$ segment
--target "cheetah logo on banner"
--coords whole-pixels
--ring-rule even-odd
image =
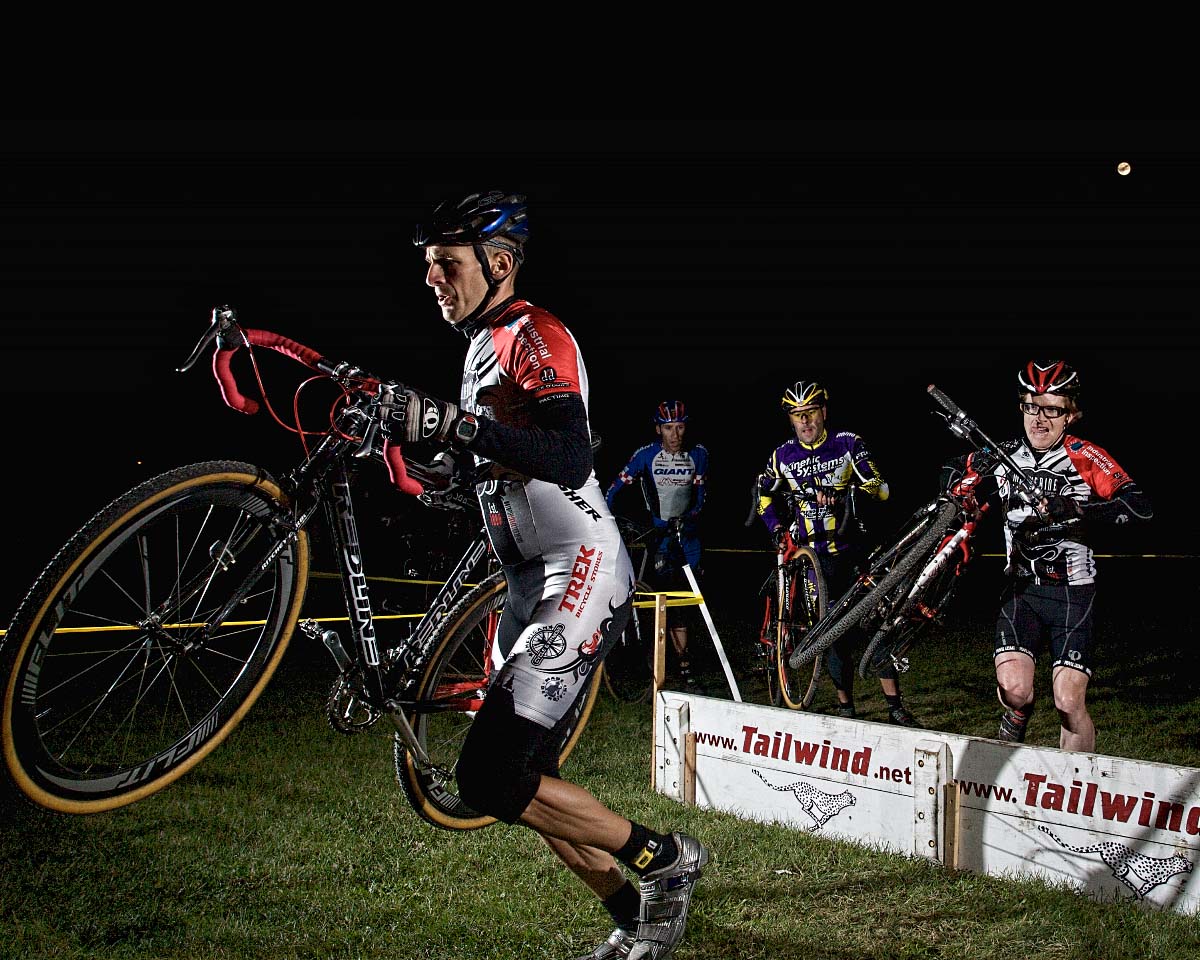
[[[1178,854],[1165,858],[1157,858],[1137,853],[1128,847],[1113,841],[1104,841],[1087,846],[1077,846],[1067,843],[1045,826],[1039,824],[1038,829],[1049,836],[1062,847],[1076,854],[1099,853],[1102,861],[1112,872],[1113,876],[1132,891],[1135,899],[1142,900],[1149,891],[1178,874],[1192,872],[1193,866],[1188,859]]]
[[[754,774],[773,790],[793,793],[800,806],[814,821],[813,832],[819,831],[832,818],[848,807],[855,805],[855,797],[847,790],[837,794],[824,793],[801,779],[783,786],[770,783],[756,768]]]

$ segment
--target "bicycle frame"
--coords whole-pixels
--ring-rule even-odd
[[[418,464],[405,465],[396,447],[380,449],[377,441],[390,413],[391,399],[403,386],[385,382],[350,364],[331,362],[305,346],[266,331],[245,330],[237,325],[234,312],[227,307],[214,309],[212,323],[180,371],[188,370],[212,341],[219,345],[213,367],[227,404],[245,412],[257,411],[257,403],[240,395],[229,367],[229,355],[240,345],[265,345],[322,372],[345,388],[349,383],[375,397],[367,406],[357,402],[343,408],[315,448],[282,482],[305,506],[289,524],[294,533],[311,521],[318,508],[323,508],[337,562],[350,628],[351,656],[335,630],[320,631],[313,621],[301,621],[300,628],[308,636],[319,636],[337,664],[346,699],[343,712],[365,711],[365,719],[352,723],[354,730],[370,725],[386,713],[412,755],[428,769],[435,769],[405,713],[421,706],[406,695],[418,681],[420,670],[429,658],[435,628],[461,594],[468,577],[489,552],[486,528],[480,529],[408,637],[384,657],[380,655],[353,503],[349,462],[366,459],[385,459],[394,482],[401,489],[410,472],[428,481],[434,473]],[[251,575],[243,587],[247,593],[254,582]],[[227,615],[236,603],[231,601],[222,613]]]
[[[325,508],[334,550],[340,561],[339,573],[348,613],[352,643],[359,656],[351,660],[337,637],[341,653],[331,649],[338,664],[344,669],[347,663],[362,667],[371,667],[379,682],[372,691],[371,705],[378,709],[389,709],[389,698],[382,684],[381,660],[375,639],[374,618],[363,565],[349,480],[343,465],[337,465],[320,498]],[[460,595],[468,577],[489,552],[486,530],[481,527],[402,646],[398,663],[408,675],[424,664],[435,627]],[[324,636],[327,647],[331,641]]]

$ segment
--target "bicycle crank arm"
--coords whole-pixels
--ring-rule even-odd
[[[451,779],[451,773],[439,767],[431,761],[430,757],[420,743],[400,704],[394,700],[389,700],[385,706],[389,715],[408,752],[412,755],[423,770],[428,771],[446,780]]]

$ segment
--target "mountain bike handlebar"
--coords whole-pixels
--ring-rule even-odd
[[[1026,471],[1021,468],[1003,448],[988,437],[982,430],[957,404],[935,385],[929,384],[927,391],[945,412],[944,417],[951,432],[970,443],[981,451],[993,456],[1004,464],[1008,469],[1013,487],[1023,502],[1032,507],[1040,514],[1044,513],[1043,502],[1046,496],[1036,485]]]

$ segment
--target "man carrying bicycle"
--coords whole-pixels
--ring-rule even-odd
[[[816,381],[796,381],[780,398],[795,435],[774,450],[760,479],[761,491],[757,511],[778,551],[787,549],[786,539],[810,546],[820,560],[830,597],[840,596],[854,580],[860,548],[853,523],[839,531],[849,487],[854,484],[862,493],[882,502],[888,498],[889,488],[871,458],[863,438],[849,430],[830,435],[826,427],[828,391]],[[830,646],[824,655],[826,667],[835,687],[840,716],[856,717],[853,689],[854,666],[849,651],[856,629]],[[911,727],[920,726],[903,702],[894,665],[887,666],[880,674],[890,722]],[[816,489],[812,495],[801,495],[803,488]]]
[[[414,237],[426,260],[425,282],[434,292],[444,320],[469,339],[459,404],[409,390],[401,414],[406,441],[442,445],[474,458],[480,479],[477,490],[492,548],[505,570],[509,592],[497,635],[499,667],[468,733],[456,770],[461,798],[478,812],[530,827],[597,896],[615,920],[617,928],[587,957],[661,960],[672,953],[683,936],[693,886],[709,859],[709,850],[697,840],[680,832],[658,833],[612,812],[584,788],[560,779],[555,726],[587,688],[630,615],[634,580],[629,557],[594,473],[587,406],[588,378],[576,340],[557,317],[515,295],[515,278],[523,262],[529,230],[524,197],[494,191],[440,204]],[[619,864],[627,866],[640,880],[640,890],[627,879]]]
[[[1036,658],[1048,645],[1052,658],[1052,699],[1061,721],[1059,748],[1088,753],[1095,749],[1095,727],[1086,705],[1087,688],[1092,672],[1090,653],[1096,566],[1086,532],[1100,525],[1150,520],[1153,511],[1147,495],[1105,450],[1068,432],[1081,418],[1079,372],[1063,361],[1041,363],[1030,361],[1018,373],[1018,396],[1024,437],[1000,444],[1018,466],[1028,473],[1045,498],[1037,507],[1026,504],[1008,478],[1008,467],[985,452],[974,452],[950,465],[965,471],[959,484],[980,484],[984,477],[995,482],[977,488],[979,497],[990,495],[1005,516],[1007,578],[995,631],[995,665],[998,697],[1004,710],[997,735],[1000,740],[1023,743],[1035,703],[1034,684]]]
[[[611,511],[618,491],[638,480],[653,526],[661,534],[652,558],[653,569],[644,575],[648,585],[659,591],[692,591],[683,571],[683,564],[688,564],[699,581],[702,548],[698,530],[699,516],[704,503],[708,468],[708,451],[702,444],[684,445],[688,416],[683,401],[667,400],[658,405],[652,418],[659,439],[638,449],[613,481],[606,493],[606,502]],[[671,621],[669,633],[681,680],[688,686],[694,685],[688,649],[689,626],[695,623],[695,607],[679,607]]]

